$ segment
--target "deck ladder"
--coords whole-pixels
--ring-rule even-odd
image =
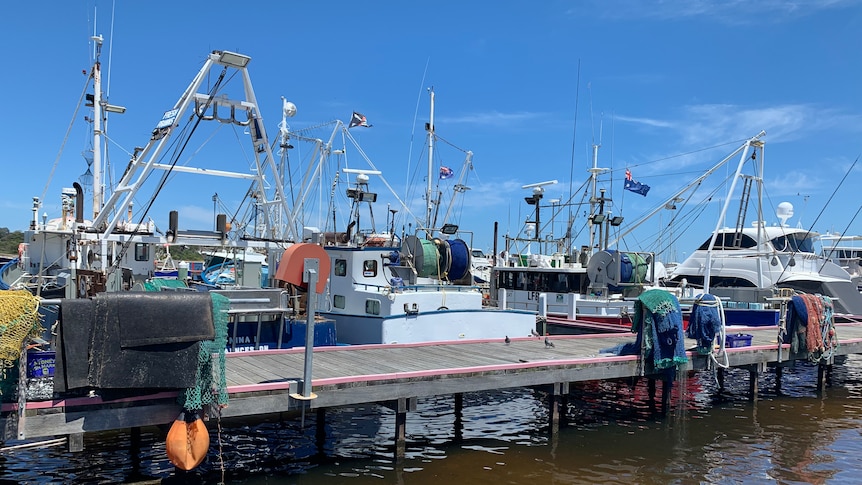
[[[752,183],[752,178],[748,177],[745,177],[740,200],[740,206],[736,226],[736,230],[733,236],[732,243],[730,247],[735,248],[739,248],[741,245],[748,205],[751,193]]]

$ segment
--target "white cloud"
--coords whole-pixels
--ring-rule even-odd
[[[683,20],[698,17],[707,17],[718,22],[727,23],[779,22],[811,15],[823,10],[849,8],[861,4],[860,0],[789,0],[763,0],[754,2],[747,0],[653,0],[649,1],[633,0],[622,0],[613,2],[594,2],[586,8],[596,9],[604,18],[633,19]],[[570,9],[568,13],[575,14],[580,8]]]
[[[489,111],[491,112],[467,114],[455,117],[438,117],[438,122],[434,124],[471,124],[500,127],[516,127],[528,121],[540,118],[544,114],[531,112],[505,113],[494,111]]]

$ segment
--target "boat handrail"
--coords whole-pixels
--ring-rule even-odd
[[[354,289],[361,289],[366,291],[375,290],[383,292],[400,293],[408,292],[435,291],[464,292],[477,291],[481,291],[481,287],[474,285],[469,286],[463,285],[427,284],[421,284],[397,286],[385,285],[379,285],[364,283],[359,283],[353,282]]]

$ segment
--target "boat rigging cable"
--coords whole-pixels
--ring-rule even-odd
[[[157,187],[140,217],[139,225],[143,223],[149,211],[152,207],[159,193],[166,183],[168,178],[191,139],[191,137],[197,129],[203,119],[203,115],[209,107],[222,83],[227,72],[227,67],[223,67],[222,71],[209,93],[207,99],[206,103],[201,110],[195,110],[196,119],[194,124],[189,131],[181,147],[175,153],[169,167],[162,176]],[[106,272],[108,274],[118,269],[126,252],[134,239],[129,237],[122,245],[113,263]]]
[[[860,205],[853,217],[848,223],[844,230],[841,234],[841,239],[845,236],[848,230],[850,225],[854,222],[856,218],[862,210],[862,205]],[[855,166],[859,159],[858,155],[853,163],[847,171],[839,184],[839,188],[844,181]],[[829,254],[824,257],[828,261],[831,257],[835,249],[834,245],[830,250]],[[820,272],[825,266],[826,262],[825,260],[822,266],[821,265]],[[825,210],[825,206],[821,213]],[[827,200],[827,205],[829,202]],[[820,214],[818,214],[819,219]],[[837,186],[836,189],[837,192]],[[834,191],[833,194],[834,197]],[[831,202],[831,196],[830,199]]]
[[[573,124],[572,144],[571,151],[570,172],[569,191],[570,197],[570,203],[574,193],[573,188],[574,169],[576,144],[577,118],[579,103],[579,90],[580,68],[580,58],[578,64],[576,80],[576,89],[575,110]],[[567,230],[564,236],[566,247],[566,255],[572,256],[572,239],[571,229],[573,218],[572,208],[570,204],[568,207]]]
[[[40,202],[45,200],[46,195],[52,179],[72,130],[78,115],[81,105],[85,98],[87,89],[89,88],[89,82],[93,75],[92,70],[91,70],[86,80],[71,120],[65,134],[51,170],[48,177],[40,199]]]
[[[805,234],[803,239],[807,239],[812,232],[811,228],[815,227],[817,223],[836,194],[855,166],[859,159],[859,155],[857,157],[848,169],[833,191],[829,198],[821,209],[814,221],[809,227],[809,228]],[[785,266],[782,271],[776,279],[776,281],[780,280],[789,266]],[[795,256],[799,251],[798,244],[794,249],[792,256]],[[826,260],[817,272],[822,271],[825,266]]]

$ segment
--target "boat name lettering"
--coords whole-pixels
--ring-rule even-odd
[[[256,350],[254,346],[248,346],[236,347],[232,349],[230,348],[226,349],[227,353],[234,352],[242,352],[258,350],[269,350],[269,346],[267,345],[262,345],[257,348]]]

